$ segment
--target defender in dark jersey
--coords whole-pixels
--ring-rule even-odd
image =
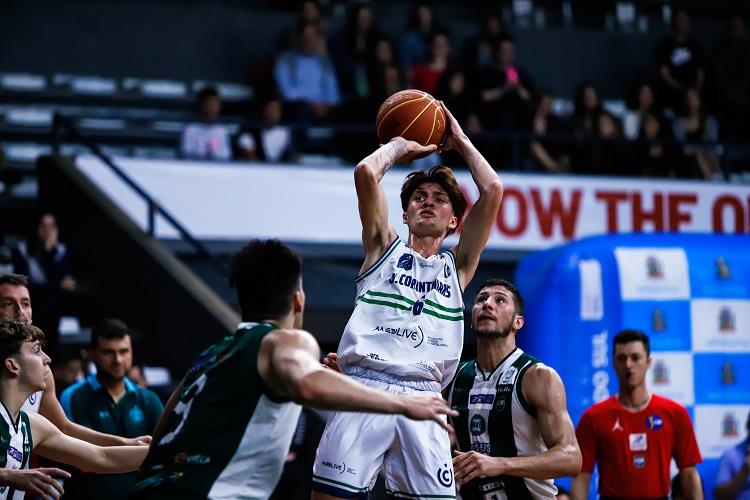
[[[557,373],[517,347],[515,336],[524,324],[522,297],[514,285],[504,280],[489,280],[482,285],[472,306],[472,326],[477,335],[477,359],[461,364],[449,390],[449,405],[460,414],[453,419],[459,451],[455,452],[453,463],[456,481],[460,486],[463,500],[484,499],[489,500],[555,498],[556,490],[552,478],[579,474],[581,464],[581,456],[572,422],[567,410],[564,385]]]
[[[279,242],[255,240],[233,255],[230,280],[237,292],[243,321],[234,334],[202,352],[168,402],[163,416],[154,433],[154,440],[132,496],[140,499],[203,498],[219,499],[268,498],[277,482],[292,439],[300,409],[295,403],[322,409],[402,414],[414,419],[435,421],[447,429],[445,415],[452,413],[440,396],[401,396],[368,388],[321,365],[319,347],[311,334],[301,329],[305,297],[302,289],[300,257]]]

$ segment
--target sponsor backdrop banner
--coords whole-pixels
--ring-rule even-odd
[[[353,181],[353,166],[325,167],[198,162],[117,158],[117,164],[198,238],[217,240],[244,240],[250,237],[275,237],[290,242],[360,244],[361,230]],[[503,174],[504,199],[491,233],[488,248],[503,250],[541,249],[596,234],[637,232],[722,233],[750,233],[750,186],[703,182]],[[94,157],[81,157],[76,160],[79,168],[145,229],[147,219],[147,204]],[[409,170],[395,168],[387,173],[382,182],[389,201],[391,223],[398,228],[402,226],[399,196],[401,184]],[[474,203],[479,195],[468,171],[457,172],[458,180],[470,203]],[[161,238],[175,238],[177,233],[157,218],[156,233]],[[685,257],[682,261],[666,259],[664,272],[678,274]],[[637,256],[623,257],[642,273]],[[623,292],[634,293],[631,283],[623,283]],[[685,287],[685,282],[673,282],[674,287]],[[672,293],[666,289],[658,293]]]
[[[705,462],[699,466],[707,498],[711,498],[719,458],[722,452],[745,438],[744,424],[750,409],[750,240],[747,236],[698,234],[631,234],[593,237],[528,255],[519,265],[515,278],[527,302],[526,324],[518,336],[521,346],[558,370],[565,382],[571,415],[576,425],[586,408],[616,393],[618,385],[612,365],[612,338],[622,328],[635,328],[645,331],[651,339],[653,363],[647,382],[654,392],[673,399],[685,405],[693,418],[698,442]]]

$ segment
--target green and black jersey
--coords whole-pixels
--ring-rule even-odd
[[[242,323],[235,333],[208,349],[197,358],[187,375],[179,395],[179,401],[169,416],[163,435],[150,449],[133,492],[134,498],[206,498],[217,499],[268,498],[277,483],[294,434],[301,407],[285,399],[280,399],[272,394],[260,376],[257,361],[263,336],[278,328],[273,324]]]
[[[5,405],[0,403],[0,412],[3,416],[0,420],[0,468],[20,470],[28,468],[30,454],[33,447],[31,428],[27,414],[23,410],[19,411],[18,420],[14,421]],[[24,493],[6,485],[0,485],[0,500],[20,500],[24,499]]]
[[[461,364],[450,389],[449,405],[460,414],[452,419],[460,451],[473,451],[496,457],[532,456],[547,451],[536,420],[536,409],[523,397],[522,382],[526,370],[540,361],[516,348],[489,374],[483,373],[474,360]],[[552,480],[537,480],[508,476],[501,476],[472,481],[460,489],[463,500],[489,500],[554,498],[557,490]]]

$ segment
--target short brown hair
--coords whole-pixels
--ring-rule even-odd
[[[0,274],[0,285],[8,284],[15,286],[22,286],[28,288],[29,284],[28,278],[24,275],[12,273]]]
[[[414,192],[421,185],[425,183],[435,183],[441,186],[446,192],[451,202],[453,213],[460,224],[467,206],[467,201],[451,169],[445,166],[436,166],[427,171],[418,171],[410,173],[403,184],[400,197],[403,211],[406,211],[409,202]],[[448,230],[447,235],[453,234],[456,228]]]
[[[38,328],[26,322],[17,320],[0,320],[0,360],[3,360],[20,352],[21,347],[24,342],[44,341],[45,337],[43,332]]]
[[[515,308],[516,315],[522,316],[524,315],[525,307],[525,302],[523,296],[514,284],[504,279],[489,279],[480,286],[477,294],[486,288],[498,286],[503,287],[511,293],[513,297]]]

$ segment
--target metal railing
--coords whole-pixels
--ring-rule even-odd
[[[199,256],[205,259],[218,271],[225,275],[227,271],[227,266],[223,261],[209,251],[205,245],[197,239],[164,207],[152,197],[106,154],[100,148],[97,144],[80,133],[70,119],[55,112],[53,119],[51,135],[52,154],[59,155],[64,133],[67,133],[67,139],[81,144],[87,148],[123,182],[143,199],[147,206],[147,212],[146,233],[151,237],[155,237],[155,228],[157,215],[167,222],[194,251]]]

